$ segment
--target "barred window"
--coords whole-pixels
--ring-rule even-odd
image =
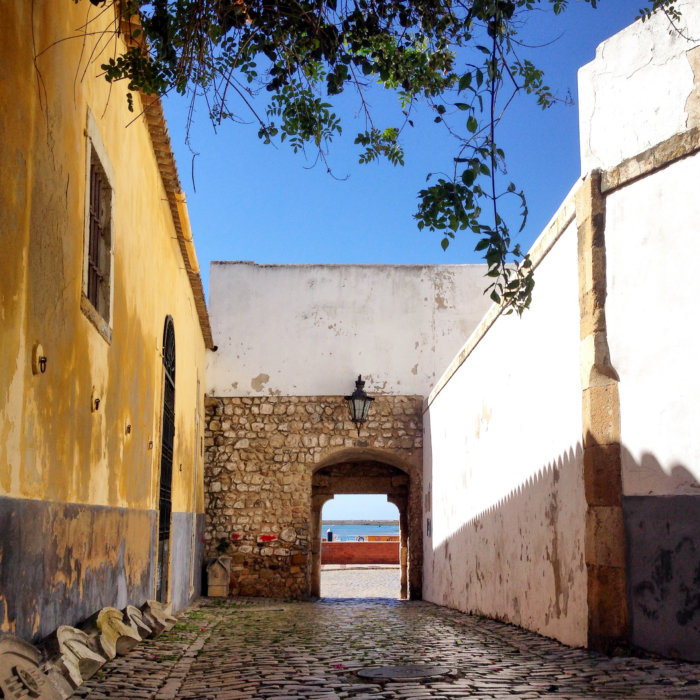
[[[111,188],[99,160],[93,150],[90,166],[89,189],[89,228],[87,284],[86,296],[100,316],[105,320],[109,320],[109,303],[111,255],[111,233],[110,229],[111,209]]]
[[[111,342],[114,234],[113,227],[114,174],[95,119],[88,109],[86,136],[86,157],[83,270],[81,308],[85,315],[107,342]]]

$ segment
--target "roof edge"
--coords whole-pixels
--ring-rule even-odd
[[[180,251],[193,295],[201,331],[206,348],[212,350],[214,346],[210,322],[190,225],[185,196],[182,190],[172,149],[161,100],[158,96],[139,93],[143,107],[143,116],[146,122],[152,146],[169,205]],[[145,48],[141,32],[135,38],[132,32],[140,27],[137,15],[128,18],[121,15],[120,22],[121,35],[127,46]]]

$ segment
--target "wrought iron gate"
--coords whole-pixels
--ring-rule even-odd
[[[175,336],[172,318],[168,316],[165,323],[163,343],[163,356],[164,376],[161,445],[160,482],[158,509],[159,513],[158,526],[158,553],[156,599],[166,603],[168,594],[168,577],[170,557],[170,543],[172,492],[172,476],[175,422]]]

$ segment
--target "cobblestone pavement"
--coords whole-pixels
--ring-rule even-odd
[[[297,698],[324,700],[335,698],[403,700],[417,699],[492,698],[633,698],[651,700],[700,700],[700,665],[661,660],[605,656],[567,647],[515,627],[461,613],[422,602],[410,602],[387,598],[323,598],[317,602],[297,602],[254,599],[204,599],[181,615],[175,629],[154,640],[144,642],[127,656],[113,660],[75,694],[87,698],[233,700],[242,699],[289,700]],[[366,666],[437,663],[450,671],[441,677],[422,680],[366,681],[356,674]],[[361,575],[370,578],[386,576],[387,570],[366,570]]]

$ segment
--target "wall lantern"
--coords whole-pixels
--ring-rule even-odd
[[[360,433],[361,424],[366,421],[371,403],[375,398],[367,396],[364,390],[365,383],[362,379],[360,374],[355,384],[355,390],[352,395],[344,397],[348,405],[351,419],[357,428],[358,437]]]

